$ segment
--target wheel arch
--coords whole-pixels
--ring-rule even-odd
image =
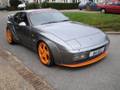
[[[102,12],[103,9],[106,11],[103,13],[107,13],[106,9],[104,8],[101,8],[100,11]]]
[[[5,30],[6,28],[6,31],[9,27],[14,37],[14,40],[17,41],[20,39],[17,37],[15,29],[13,23],[12,25],[11,22],[7,23]]]
[[[37,48],[38,50],[38,46],[40,42],[45,42],[48,46],[50,50],[51,54],[52,52],[53,59],[55,64],[59,64],[62,63],[60,50],[59,49],[56,44],[48,39],[44,38],[41,38],[37,40],[36,50],[38,54]]]

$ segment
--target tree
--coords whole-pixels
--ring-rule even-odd
[[[18,0],[10,0],[9,2],[11,7],[14,9],[17,9],[17,6],[22,2]]]

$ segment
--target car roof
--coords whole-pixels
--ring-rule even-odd
[[[36,13],[39,12],[37,13],[42,12],[49,12],[58,11],[56,9],[48,8],[44,9],[37,9],[25,10],[21,11],[21,12],[32,13]]]

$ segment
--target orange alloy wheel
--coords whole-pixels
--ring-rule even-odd
[[[40,58],[40,61],[45,65],[49,66],[53,63],[51,59],[51,57],[52,57],[49,49],[47,45],[45,44],[47,43],[41,42],[40,42],[38,46],[38,54]]]
[[[9,44],[12,44],[13,42],[13,35],[11,31],[10,31],[8,27],[6,30],[6,38]]]

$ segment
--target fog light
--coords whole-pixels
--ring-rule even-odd
[[[80,54],[80,59],[86,59],[88,57],[89,53],[90,52],[84,52]]]
[[[86,58],[86,55],[80,55],[80,59],[82,59]]]
[[[74,61],[78,61],[84,59],[86,59],[88,56],[88,52],[83,52],[79,54],[75,54],[74,57]]]

